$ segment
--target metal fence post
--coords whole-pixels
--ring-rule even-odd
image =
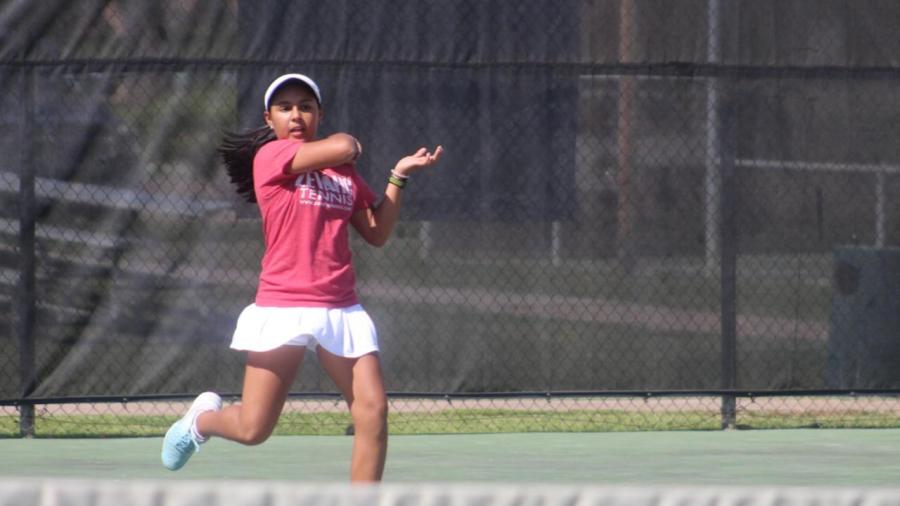
[[[633,118],[637,83],[635,76],[624,74],[619,77],[618,88],[618,102],[616,136],[618,207],[616,213],[617,249],[618,256],[629,273],[633,267],[635,242],[633,234],[635,208],[632,157]],[[636,42],[632,34],[635,22],[635,6],[633,0],[621,0],[619,4],[619,39],[618,56],[621,64],[631,63],[636,50],[635,46]]]
[[[725,392],[722,397],[721,413],[723,429],[733,429],[736,425],[736,396],[728,394],[736,387],[736,272],[737,254],[735,180],[735,129],[736,115],[730,102],[726,101],[726,105],[721,110],[721,159],[720,163],[721,177],[720,220],[721,254],[721,277],[720,282],[721,298],[721,386]]]
[[[34,69],[27,69],[24,81],[23,99],[24,111],[22,134],[22,160],[19,177],[19,245],[19,273],[16,310],[18,316],[16,329],[19,346],[20,368],[20,399],[26,399],[35,389],[35,356],[34,327],[36,306],[35,301],[35,273],[36,267],[35,244],[36,213],[34,159],[34,119],[35,110],[32,89]],[[34,405],[22,403],[20,407],[20,435],[24,437],[34,436]]]
[[[706,152],[704,180],[705,246],[704,271],[713,280],[716,272],[716,263],[719,259],[721,237],[719,224],[720,180],[719,165],[721,156],[719,140],[721,124],[719,116],[719,77],[706,77]],[[719,63],[721,59],[720,12],[720,0],[707,0],[707,63],[713,65]]]

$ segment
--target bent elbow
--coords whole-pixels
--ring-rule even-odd
[[[387,236],[381,237],[383,236],[376,236],[369,239],[369,244],[375,247],[380,248],[387,244],[389,238]]]
[[[370,245],[379,248],[383,247],[387,243],[389,238],[389,234],[382,233],[378,230],[373,228],[366,231],[365,233],[361,234],[364,240]]]

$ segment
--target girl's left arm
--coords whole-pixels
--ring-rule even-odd
[[[351,223],[357,231],[368,243],[379,247],[386,244],[399,217],[401,198],[404,189],[394,184],[389,182],[386,187],[383,199],[376,206],[359,210],[351,216]],[[413,154],[399,160],[392,171],[392,175],[404,178],[424,168],[436,164],[444,150],[439,145],[432,154],[423,147]]]

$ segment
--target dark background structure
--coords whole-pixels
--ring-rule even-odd
[[[421,146],[445,146],[443,163],[411,181],[396,237],[382,250],[353,241],[360,297],[379,327],[388,385],[393,398],[510,398],[527,411],[544,397],[708,396],[721,400],[723,426],[735,425],[735,399],[756,396],[893,396],[900,392],[900,273],[898,203],[900,4],[885,0],[550,0],[250,1],[0,1],[0,402],[15,409],[25,433],[32,431],[35,405],[110,401],[184,398],[206,389],[238,394],[244,358],[227,348],[237,315],[253,298],[261,250],[259,213],[230,189],[215,150],[223,132],[262,125],[262,91],[281,72],[304,72],[318,81],[324,94],[325,130],[353,132],[365,146],[358,170],[380,192],[394,161]],[[334,394],[334,388],[311,361],[294,385],[297,394]]]

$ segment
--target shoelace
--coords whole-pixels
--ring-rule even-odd
[[[186,434],[183,438],[176,442],[175,447],[180,453],[184,453],[188,451],[192,444],[194,451],[200,452],[200,445],[194,439],[190,434]]]

